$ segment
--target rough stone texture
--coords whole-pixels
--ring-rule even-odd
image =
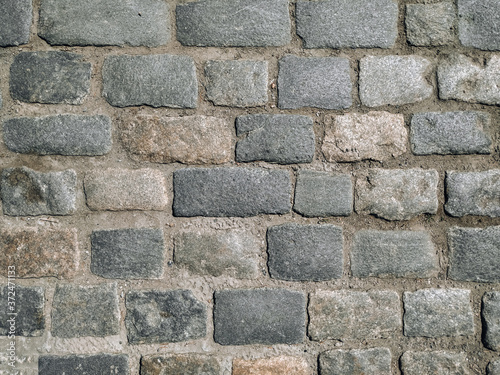
[[[284,289],[237,289],[233,290],[215,291],[214,324],[214,340],[221,345],[278,344],[297,344],[303,342],[305,335],[306,313],[306,297],[302,292],[292,291]]]
[[[416,55],[402,56],[371,56],[365,57],[360,60],[360,67],[359,90],[360,98],[363,104],[370,107],[375,107],[385,105],[400,105],[419,102],[431,97],[433,90],[432,86],[427,82],[426,77],[430,69],[431,64],[429,60]]]
[[[291,26],[287,0],[219,0],[217,1],[200,1],[184,4],[179,4],[176,8],[177,38],[182,45],[192,46],[237,47],[281,46],[290,43],[290,30]]]
[[[84,180],[85,194],[88,207],[93,210],[110,210],[114,211],[123,210],[162,210],[166,209],[168,201],[167,196],[167,189],[165,177],[161,171],[149,168],[133,170],[127,169],[115,169],[110,168],[94,170],[86,173]]]
[[[136,344],[170,342],[179,342],[203,338],[206,334],[207,308],[203,303],[196,299],[190,290],[180,290],[164,291],[153,290],[149,291],[131,291],[127,293],[126,304],[127,313],[125,323],[129,343]]]
[[[8,119],[3,122],[3,136],[5,144],[9,150],[19,153],[28,154],[51,155],[94,156],[103,155],[111,151],[111,118],[101,115],[90,116],[68,115],[37,117],[23,117]]]
[[[45,325],[44,308],[45,292],[44,288],[38,286],[30,287],[19,285],[15,284],[6,285],[0,289],[0,300],[4,302],[0,310],[0,336],[7,336],[11,335],[18,336],[26,336],[31,337],[40,336],[44,333]],[[13,327],[15,331],[11,331],[11,324],[14,323]],[[14,306],[7,302],[15,302]]]
[[[321,341],[331,339],[345,339],[360,340],[390,337],[401,330],[401,314],[400,299],[397,293],[393,291],[375,291],[363,292],[343,290],[337,291],[319,291],[311,293],[308,308],[310,323],[309,321],[308,334],[313,341]]]
[[[392,0],[375,0],[368,2],[361,0],[330,0],[328,1],[300,1],[296,3],[297,33],[304,41],[304,47],[309,48],[389,48],[393,46],[397,37],[398,4]]]
[[[454,375],[472,375],[468,367],[466,353],[462,353],[439,351],[427,351],[423,352],[405,352],[401,358],[400,362],[402,371],[404,375],[420,375],[424,374],[443,375],[453,374]]]
[[[18,0],[14,1],[10,0],[0,0],[0,9],[3,9],[0,13],[0,47],[15,46],[28,43],[30,35],[30,28],[32,20],[32,0]]]
[[[138,115],[132,119],[123,122],[121,128],[121,141],[134,160],[161,163],[170,163],[177,162],[189,164],[220,164],[228,162],[233,158],[234,153],[233,138],[234,130],[224,119],[206,116],[164,117],[145,115]]]
[[[154,107],[189,108],[196,108],[198,99],[198,85],[194,61],[191,57],[163,54],[161,55],[126,55],[110,56],[105,59],[102,72],[103,78],[103,95],[111,105],[121,107],[147,105]]]
[[[454,289],[422,289],[415,292],[404,292],[403,296],[404,308],[405,312],[404,317],[404,336],[442,337],[443,336],[465,336],[474,334],[474,327],[473,314],[470,299],[470,290]]]
[[[388,220],[407,220],[424,213],[436,214],[438,206],[437,192],[438,176],[437,171],[433,170],[412,169],[402,170],[396,169],[392,170],[376,169],[369,169],[366,176],[357,178],[357,190],[356,211],[359,213],[366,213],[375,215]]]
[[[161,229],[152,229],[142,228],[140,229],[126,229],[95,231],[91,234],[92,254],[90,269],[93,273],[102,277],[108,278],[129,279],[148,279],[161,277],[163,272],[163,266],[165,247],[164,249],[163,233]]]
[[[282,164],[301,163],[309,163],[313,161],[315,150],[315,135],[313,129],[313,122],[311,118],[306,116],[290,115],[271,115],[260,114],[256,115],[249,115],[237,117],[236,122],[237,135],[241,136],[246,133],[246,137],[239,141],[236,146],[236,162],[262,161],[273,162]]]
[[[284,170],[269,170],[253,168],[236,168],[188,168],[175,171],[173,175],[174,195],[173,212],[175,216],[212,216],[216,217],[225,216],[247,217],[262,214],[282,214],[290,211],[291,207],[290,201],[291,185],[289,172]]]
[[[348,59],[335,57],[316,58],[310,57],[300,57],[289,55],[279,59],[278,91],[279,97],[278,104],[279,108],[286,109],[295,109],[303,107],[314,107],[326,109],[344,109],[349,108],[352,104],[352,84],[350,74],[350,64]]]
[[[459,33],[459,39],[464,46],[478,48],[483,50],[500,51],[500,3],[496,0],[458,0],[458,7],[459,21],[458,25]]]
[[[120,330],[120,312],[119,312],[117,287],[114,282],[113,284],[103,284],[92,286],[83,286],[70,284],[64,285],[57,285],[52,306],[52,313],[51,317],[52,327],[51,331],[52,336],[68,338],[75,337],[96,336],[101,337],[113,335],[118,335]]]
[[[483,297],[482,314],[484,329],[483,338],[485,346],[492,350],[500,351],[500,292],[487,292]]]
[[[404,122],[404,116],[401,114],[393,114],[386,112],[376,112],[372,111],[367,114],[356,114],[356,113],[334,116],[332,116],[330,122],[326,128],[322,148],[322,152],[328,162],[350,162],[368,159],[373,160],[386,160],[400,155],[406,152],[406,146],[408,135]]]
[[[320,354],[319,359],[319,364],[321,375],[363,375],[367,374],[374,375],[391,375],[391,353],[389,349],[385,348],[374,348],[363,350],[334,350],[326,352]]]
[[[167,2],[160,0],[91,0],[83,1],[63,0],[42,0],[40,9],[39,36],[44,39],[50,44],[55,45],[85,46],[90,45],[117,45],[144,46],[153,47],[166,44],[170,37],[169,8]]]
[[[411,131],[410,131],[412,150],[414,154],[419,155],[442,154],[440,155],[455,154],[487,154],[491,153],[492,142],[490,132],[490,115],[484,112],[468,111],[462,112],[436,112],[418,113],[413,116],[411,122]]]
[[[248,360],[237,358],[233,360],[232,375],[312,375],[313,371],[304,358],[285,356],[278,356],[280,357],[263,358],[252,360]]]
[[[312,225],[285,224],[268,228],[267,233],[268,267],[272,278],[291,281],[322,281],[342,277],[343,265],[343,243],[342,228],[332,225]]]
[[[118,374],[129,375],[128,355],[99,354],[97,355],[73,355],[65,356],[41,355],[38,360],[38,375],[59,375],[64,374],[79,375],[102,374]]]
[[[356,233],[351,253],[351,269],[354,277],[392,277],[425,278],[437,276],[439,269],[439,263],[435,247],[428,232],[418,231],[388,231],[364,230]]]
[[[153,355],[143,356],[141,359],[141,375],[176,375],[180,374],[187,375],[221,375],[221,366],[216,358],[208,356],[191,354],[192,355]]]
[[[492,55],[488,62],[484,66],[461,54],[452,54],[448,56],[439,64],[437,72],[440,99],[446,100],[453,99],[474,103],[481,103],[493,105],[500,105],[500,90],[497,89],[500,85],[500,56]]]
[[[453,43],[455,39],[454,27],[456,20],[456,13],[454,5],[450,0],[433,4],[410,4],[406,5],[406,19],[405,17],[407,38],[409,43],[415,46],[436,46],[447,45]]]
[[[500,375],[500,360],[496,360],[498,361],[491,362],[488,364],[487,371],[487,375]]]
[[[0,192],[2,199],[2,207],[5,215],[22,216],[31,215],[33,216],[46,214],[51,215],[68,215],[73,213],[76,209],[76,197],[77,183],[76,172],[73,170],[68,170],[57,172],[41,173],[25,167],[19,168],[8,168],[3,170],[1,174]]]
[[[90,91],[91,63],[82,61],[82,56],[73,53],[54,51],[47,52],[22,52],[15,57],[10,69],[10,92],[13,99],[26,102],[55,104],[59,103],[70,104],[81,104]]]
[[[206,62],[204,71],[206,79],[206,98],[215,105],[223,106],[244,107],[262,106],[268,102],[267,84],[268,78],[268,61],[230,60],[213,61]]]
[[[226,231],[219,231],[189,232],[183,233],[175,238],[174,261],[177,264],[186,268],[190,271],[196,274],[209,275],[217,277],[222,276],[227,276],[245,279],[252,279],[257,277],[259,273],[259,257],[261,254],[261,247],[257,238],[249,233],[234,230]]]
[[[59,279],[67,279],[75,276],[79,262],[79,255],[76,229],[65,229],[53,230],[40,227],[35,228],[13,229],[0,229],[0,275],[7,277],[8,266],[12,265],[16,265],[16,277],[21,278],[25,277],[29,278],[38,277],[55,277]]]

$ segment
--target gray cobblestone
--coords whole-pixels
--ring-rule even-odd
[[[221,366],[219,362],[216,358],[209,356],[192,354],[188,355],[159,355],[153,355],[143,356],[141,359],[141,375],[176,375],[180,374],[187,375],[221,375]]]
[[[450,0],[433,4],[410,4],[406,5],[406,25],[407,39],[412,45],[419,46],[436,46],[447,45],[453,43],[455,39],[455,35],[454,26],[457,18],[454,4]]]
[[[446,375],[450,374],[459,375],[472,375],[468,367],[466,353],[461,353],[442,351],[426,351],[424,352],[405,352],[401,358],[401,368],[404,375],[420,375],[425,374]]]
[[[42,336],[45,328],[44,306],[45,296],[45,291],[43,287],[36,286],[32,287],[17,285],[13,282],[0,288],[0,300],[5,301],[0,310],[0,336],[26,336],[31,337]],[[14,305],[7,302],[14,302]]]
[[[492,350],[500,351],[500,292],[487,292],[483,297],[482,314],[484,329],[483,338],[485,346]]]
[[[67,374],[76,375],[99,374],[109,374],[116,373],[125,375],[129,374],[128,355],[98,354],[96,355],[70,355],[66,356],[44,355],[39,356],[38,363],[38,375],[54,375]]]
[[[372,348],[374,349],[356,350],[334,350],[326,352],[320,354],[319,359],[320,375],[362,375],[366,374],[377,375],[391,375],[391,353],[389,349],[385,348]]]
[[[500,3],[495,0],[459,0],[458,5],[459,25],[458,23],[460,41],[465,46],[478,48],[484,50],[500,51]]]
[[[489,363],[487,367],[487,375],[500,375],[500,360],[496,360]]]
[[[15,46],[28,43],[30,35],[30,29],[32,21],[32,0],[18,0],[14,1],[10,0],[0,0],[0,9],[3,9],[0,13],[0,47]]]

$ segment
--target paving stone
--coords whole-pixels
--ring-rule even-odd
[[[447,100],[453,99],[473,103],[482,103],[492,105],[500,105],[500,90],[497,89],[500,85],[500,56],[492,55],[488,62],[484,64],[475,62],[470,58],[460,54],[451,54],[444,59],[438,66],[437,73],[440,99]]]
[[[10,92],[13,99],[25,102],[56,104],[60,103],[69,104],[81,104],[90,91],[91,63],[82,61],[82,56],[77,54],[58,51],[50,51],[48,52],[22,52],[15,57],[10,69]]]
[[[500,351],[500,292],[488,292],[483,296],[482,315],[482,319],[484,327],[483,339],[486,347],[492,350]],[[495,367],[498,367],[497,371],[500,371],[500,363]]]
[[[146,115],[138,115],[132,119],[124,121],[121,127],[121,141],[134,160],[161,163],[172,163],[177,162],[189,164],[221,164],[231,161],[234,155],[233,136],[234,132],[233,127],[221,118],[206,116],[165,117]]]
[[[8,119],[3,122],[3,136],[5,144],[10,151],[26,154],[51,155],[94,156],[107,154],[111,149],[111,118],[101,115],[89,116],[69,115],[62,115],[39,117],[21,117]]]
[[[404,292],[403,296],[404,308],[405,312],[404,317],[404,336],[442,337],[443,336],[465,336],[474,334],[474,329],[473,314],[470,301],[470,290],[456,289],[423,289],[412,292]]]
[[[373,160],[387,160],[401,155],[406,152],[406,145],[408,136],[404,121],[404,116],[401,114],[393,114],[386,112],[377,112],[373,111],[366,114],[359,114],[353,113],[342,115],[335,115],[328,118],[322,148],[323,155],[328,162],[350,162],[364,160],[368,159]]]
[[[93,336],[98,337],[102,337],[114,335],[118,335],[120,331],[120,315],[118,303],[118,296],[116,283],[110,284],[103,284],[91,286],[84,286],[68,284],[64,285],[59,284],[56,288],[53,301],[51,318],[52,324],[52,328],[51,332],[53,336],[67,338]]]
[[[500,375],[500,360],[498,360],[493,362],[493,361],[488,364],[487,371],[487,375]]]
[[[391,48],[395,43],[397,36],[398,4],[392,0],[376,0],[368,2],[361,0],[331,0],[327,1],[300,1],[296,3],[297,33],[303,40],[305,48]]]
[[[315,150],[315,135],[313,129],[313,122],[311,118],[307,116],[291,115],[273,115],[260,114],[254,115],[239,116],[236,120],[237,135],[246,135],[246,137],[237,142],[236,149],[236,162],[262,161],[273,162],[282,164],[301,163],[309,163],[313,161]]]
[[[110,56],[105,59],[103,67],[103,95],[110,104],[117,107],[137,106],[144,105],[155,107],[188,108],[196,108],[198,97],[198,85],[194,61],[191,57],[163,54],[161,55],[124,55]]]
[[[323,281],[342,277],[343,267],[343,243],[342,228],[332,225],[312,225],[285,224],[268,228],[267,233],[268,267],[272,278],[291,281]]]
[[[287,0],[218,0],[216,1],[200,1],[176,5],[177,38],[182,45],[193,46],[236,47],[251,47],[282,46],[287,44],[291,41],[290,32],[291,26]]]
[[[500,51],[500,3],[495,0],[459,0],[458,4],[459,24],[458,22],[459,36],[460,40],[463,45],[469,47],[473,47],[484,50]]]
[[[164,253],[165,251],[163,237],[163,233],[161,229],[153,229],[142,228],[138,229],[125,229],[94,231],[91,236],[92,249],[91,270],[94,274],[107,278],[130,279],[148,279],[161,277],[163,270]]]
[[[43,355],[39,356],[38,363],[38,375],[57,375],[66,374],[77,375],[100,374],[120,374],[129,375],[128,355],[96,354],[98,355],[73,355],[65,356]]]
[[[426,351],[424,352],[405,352],[402,356],[400,361],[402,371],[404,375],[420,375],[425,374],[446,375],[450,374],[457,375],[469,375],[473,374],[469,371],[467,358],[465,353],[459,353],[443,351]]]
[[[304,358],[293,357],[289,356],[278,356],[280,357],[263,358],[251,360],[247,360],[239,358],[233,359],[232,375],[312,375],[313,371]]]
[[[369,107],[375,107],[385,105],[400,105],[420,102],[432,96],[433,90],[432,86],[427,82],[426,77],[430,69],[431,65],[430,61],[422,57],[414,55],[402,56],[397,56],[368,56],[361,59],[360,64],[359,92],[362,103]]]
[[[279,289],[239,289],[237,290],[224,290],[215,292],[214,323],[214,336],[215,342],[222,345],[277,344],[293,344],[302,343],[305,337],[306,309],[306,297],[302,292]]]
[[[356,190],[357,197],[356,202],[356,212],[361,213],[372,214],[388,220],[407,220],[424,213],[436,214],[438,206],[437,194],[438,174],[436,170],[409,169],[408,170],[396,169],[392,170],[376,169],[369,169],[366,176],[361,176],[357,179]]]
[[[268,61],[232,60],[217,61],[213,60],[206,63],[204,71],[206,79],[206,98],[215,105],[223,106],[244,107],[262,106],[268,102],[267,84],[268,80]]]
[[[84,180],[85,194],[88,207],[92,210],[110,210],[114,211],[125,210],[162,210],[166,209],[168,201],[167,196],[167,189],[165,177],[161,171],[155,169],[147,168],[133,170],[129,169],[119,169],[109,168],[94,170],[86,173]]]
[[[391,337],[402,329],[400,299],[397,293],[392,291],[374,291],[364,292],[341,290],[337,291],[318,291],[310,294],[308,309],[309,317],[308,334],[313,341],[321,341],[329,339],[348,339],[359,340]]]
[[[411,121],[411,142],[413,153],[417,155],[422,155],[439,154],[443,155],[452,154],[487,154],[491,153],[492,142],[490,132],[491,119],[489,114],[485,112],[469,111],[461,112],[431,112],[414,114]]]
[[[405,21],[407,37],[409,43],[415,46],[438,46],[452,44],[455,39],[455,32],[454,28],[456,20],[456,12],[453,2],[444,1],[439,3],[431,4],[410,4],[406,5],[406,16]]]
[[[0,9],[3,9],[0,13],[0,47],[15,46],[28,43],[30,35],[30,30],[32,19],[32,0],[18,0],[14,1],[10,0],[0,0]]]
[[[155,47],[168,43],[170,36],[169,8],[167,2],[160,0],[129,0],[125,2],[118,0],[91,0],[83,1],[63,0],[42,0],[40,9],[39,36],[52,45],[86,46],[91,45],[100,46],[113,45],[124,46],[122,45]]]
[[[0,300],[5,301],[0,310],[0,336],[6,336],[10,338],[14,336],[27,336],[29,337],[42,336],[45,328],[44,305],[44,288],[39,286],[29,287],[14,283],[0,287]],[[8,302],[14,302],[15,304],[8,304]]]
[[[141,359],[141,375],[176,375],[180,374],[187,375],[221,375],[221,366],[219,362],[216,358],[210,356],[191,354],[187,355],[153,355],[143,356]]]
[[[385,348],[372,348],[374,349],[356,350],[334,350],[321,353],[319,357],[319,366],[322,375],[362,375],[366,374],[379,375],[391,375],[391,353],[389,349]]]
[[[436,277],[439,270],[439,262],[434,245],[428,232],[420,231],[390,231],[364,230],[356,233],[354,237],[354,242],[351,253],[351,269],[354,277],[394,277],[423,278]]]
[[[188,168],[175,171],[173,175],[174,195],[173,212],[175,216],[211,216],[215,217],[226,216],[246,217],[262,214],[281,214],[289,212],[291,208],[290,200],[291,184],[289,172],[284,170],[269,170],[257,168]]]
[[[335,57],[323,57],[319,58],[309,57],[300,57],[289,55],[279,59],[278,91],[279,97],[278,104],[279,108],[286,109],[295,109],[303,107],[313,107],[327,109],[345,109],[351,107],[352,103],[352,84],[350,74],[350,63],[348,59]]]
[[[128,341],[133,344],[178,342],[199,339],[205,337],[206,333],[207,309],[203,303],[196,299],[190,290],[175,290],[169,291],[152,290],[148,291],[131,291],[127,293],[126,304],[127,313],[125,319]]]

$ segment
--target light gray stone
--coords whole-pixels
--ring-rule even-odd
[[[427,351],[423,352],[405,352],[401,358],[400,362],[402,371],[404,375],[420,375],[424,374],[443,375],[447,375],[451,374],[456,375],[472,375],[468,367],[468,363],[466,353],[460,353],[441,351]]]
[[[321,375],[363,375],[367,374],[374,375],[391,375],[391,351],[387,348],[372,348],[374,349],[350,350],[334,350],[321,353],[319,357],[319,366]]]
[[[0,300],[6,301],[0,309],[0,336],[9,336],[10,339],[13,336],[20,336],[31,337],[42,336],[45,328],[45,318],[44,311],[45,291],[43,287],[36,286],[32,287],[24,286],[18,284],[14,281],[9,280],[10,283],[0,288]]]
[[[482,307],[482,314],[484,329],[483,339],[485,346],[492,350],[500,351],[500,292],[488,292],[483,296]]]
[[[458,0],[459,28],[459,36],[461,43],[465,46],[478,48],[483,50],[500,51],[500,3],[496,0]]]
[[[38,363],[38,375],[57,375],[66,374],[77,375],[100,374],[114,374],[129,375],[129,363],[127,355],[98,354],[96,355],[70,355],[66,356],[46,355],[39,356]]]
[[[436,46],[447,45],[453,43],[455,39],[455,32],[454,28],[456,20],[456,13],[454,3],[447,1],[431,4],[410,4],[406,5],[406,18],[405,18],[407,38],[410,44],[417,46]]]
[[[500,375],[500,360],[498,360],[493,362],[493,361],[488,364],[487,371],[487,375]]]
[[[141,375],[217,375],[221,375],[221,365],[218,360],[214,357],[206,355],[188,354],[169,354],[158,354],[154,355],[141,356],[141,367],[140,371]]]
[[[30,29],[32,21],[32,0],[0,0],[0,47],[15,46],[28,43],[30,35]]]

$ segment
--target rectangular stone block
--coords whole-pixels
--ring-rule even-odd
[[[492,350],[500,351],[500,292],[488,292],[483,296],[482,305],[482,318],[484,329],[483,340],[486,347]]]
[[[423,352],[405,352],[402,356],[400,361],[402,371],[404,375],[420,375],[425,374],[446,375],[450,374],[459,375],[472,375],[468,367],[468,363],[466,353],[451,352],[445,351],[425,351]]]
[[[55,375],[66,374],[77,375],[100,374],[118,374],[129,375],[128,355],[101,354],[95,355],[70,355],[66,356],[44,355],[39,356],[38,363],[38,375]]]
[[[408,42],[415,46],[439,46],[451,44],[455,41],[455,35],[454,26],[457,18],[454,4],[450,1],[443,1],[443,2],[432,4],[407,4],[405,22],[407,37]]]
[[[180,374],[191,375],[221,375],[221,366],[219,362],[216,358],[210,356],[193,354],[187,354],[185,355],[149,355],[141,357],[141,375],[176,375]]]
[[[30,29],[32,21],[32,0],[18,0],[14,1],[10,0],[0,0],[0,9],[3,9],[0,13],[0,47],[15,46],[28,43],[30,35]]]
[[[319,367],[321,375],[363,375],[367,374],[374,375],[391,375],[391,351],[387,348],[372,348],[374,349],[354,350],[334,350],[321,353],[319,357]]]
[[[44,303],[45,299],[45,288],[37,286],[31,287],[19,285],[14,282],[0,288],[0,300],[5,301],[0,309],[0,336],[6,336],[10,338],[17,336],[24,336],[31,337],[42,336],[45,328]]]
[[[500,3],[495,0],[458,0],[458,11],[459,19],[458,26],[460,42],[467,47],[472,47],[484,50],[496,51],[500,51]]]
[[[277,357],[263,358],[251,360],[247,360],[239,358],[233,359],[232,375],[254,375],[258,374],[263,375],[312,375],[313,371],[304,358],[301,358],[281,355]]]

